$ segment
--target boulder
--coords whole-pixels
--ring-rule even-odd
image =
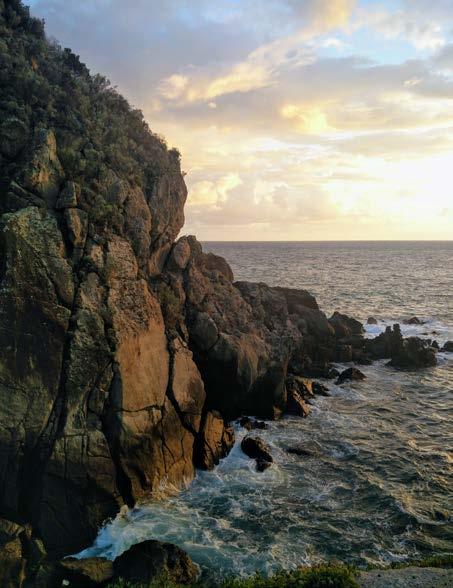
[[[453,341],[448,341],[443,345],[442,350],[444,352],[446,352],[453,353]]]
[[[377,325],[378,323],[377,319],[375,317],[371,316],[369,318],[368,316],[367,323],[369,325]]]
[[[244,437],[241,443],[241,448],[244,453],[249,457],[253,459],[265,461],[272,463],[273,461],[270,448],[260,437],[255,437],[247,435],[248,436]]]
[[[364,379],[367,377],[361,371],[354,367],[351,367],[341,372],[336,381],[336,385],[340,385],[346,381],[359,381]]]
[[[363,325],[358,321],[346,315],[342,314],[338,312],[334,312],[334,314],[330,317],[329,322],[334,328],[336,337],[339,339],[353,335],[361,335],[364,331]]]
[[[114,560],[113,567],[115,578],[122,578],[127,581],[143,584],[148,584],[160,576],[164,576],[168,580],[177,584],[188,584],[194,582],[198,575],[198,569],[187,554],[181,549],[175,545],[154,540],[148,540],[141,543],[134,545]]]

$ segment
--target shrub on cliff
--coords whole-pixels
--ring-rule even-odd
[[[53,129],[57,140],[58,156],[63,166],[66,178],[89,186],[101,177],[108,177],[109,170],[114,170],[117,177],[141,188],[147,193],[151,192],[157,178],[166,171],[180,168],[180,156],[176,149],[168,150],[164,139],[151,132],[140,111],[132,107],[103,76],[90,74],[89,70],[72,51],[46,39],[43,22],[30,16],[29,10],[18,0],[0,0],[0,164],[5,171],[2,175],[2,183],[6,187],[19,168],[21,152],[26,148],[37,128]],[[97,181],[96,192],[105,195],[106,187]]]

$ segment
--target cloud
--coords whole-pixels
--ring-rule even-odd
[[[382,236],[451,238],[451,213],[450,194],[446,178],[453,163],[451,133],[453,126],[453,14],[450,0],[401,0],[397,3],[344,0],[215,0],[135,0],[126,6],[119,0],[32,0],[32,12],[46,19],[48,32],[76,51],[92,70],[105,73],[134,104],[143,109],[152,130],[165,134],[170,144],[181,148],[184,168],[188,173],[187,231],[198,232],[202,238],[378,238]]]

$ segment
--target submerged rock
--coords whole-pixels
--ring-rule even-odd
[[[354,367],[351,367],[341,372],[336,381],[336,385],[340,385],[346,381],[359,381],[364,379],[367,377],[360,370]]]
[[[148,540],[141,543],[134,545],[113,561],[114,578],[122,578],[127,581],[146,584],[161,576],[177,584],[188,584],[194,582],[198,575],[198,569],[187,554],[181,549],[173,544],[152,540]]]
[[[368,316],[367,323],[369,325],[377,325],[378,323],[377,319],[375,317],[371,316],[369,318]]]

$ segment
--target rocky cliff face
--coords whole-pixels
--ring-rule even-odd
[[[72,553],[91,543],[101,523],[121,508],[170,486],[180,486],[194,477],[195,467],[213,468],[234,444],[234,430],[225,423],[245,413],[276,419],[287,407],[287,390],[293,391],[296,375],[328,375],[330,360],[362,354],[361,325],[339,314],[328,320],[308,292],[235,281],[226,260],[204,252],[194,236],[175,240],[184,223],[184,205],[187,194],[176,150],[168,150],[163,140],[152,134],[141,116],[99,76],[92,76],[75,55],[46,42],[41,22],[32,19],[19,0],[0,0],[0,517],[22,524],[53,556]],[[301,398],[297,399],[299,414],[307,414]]]

